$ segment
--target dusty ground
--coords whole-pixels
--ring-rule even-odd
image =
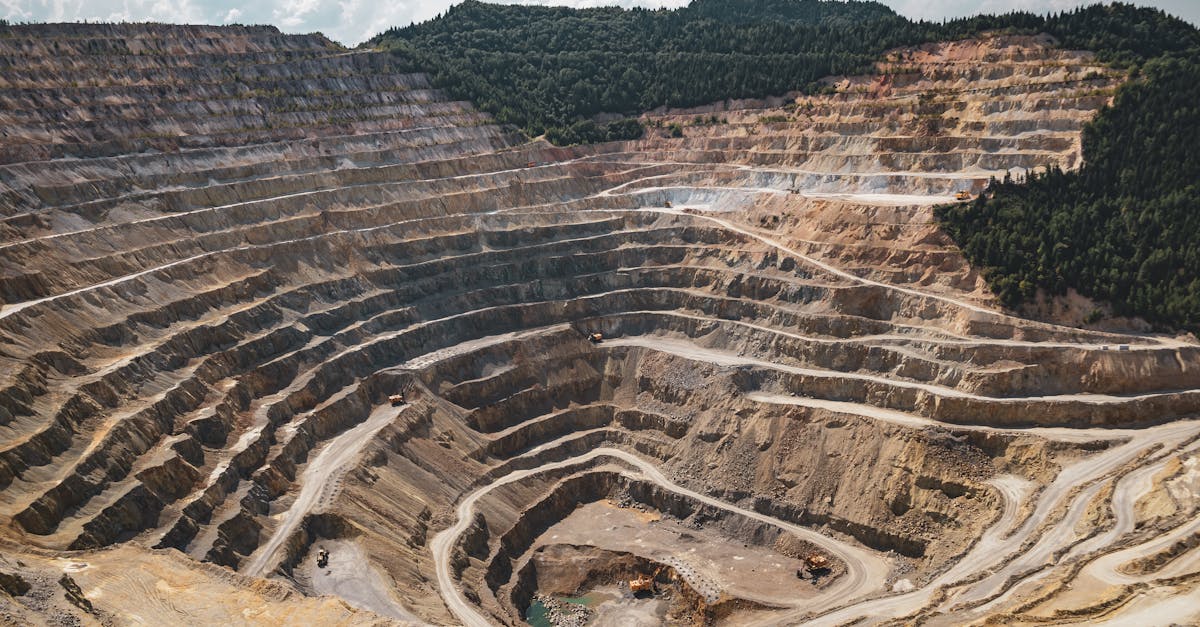
[[[309,598],[283,585],[245,577],[219,567],[198,564],[174,551],[148,552],[137,546],[123,546],[112,549],[58,558],[15,553],[7,549],[0,563],[0,569],[9,574],[20,574],[33,588],[20,596],[0,595],[0,616],[7,625],[81,625],[121,624],[132,625],[205,624],[269,625],[311,623],[334,625],[382,625],[390,622],[376,614],[356,610],[336,597]],[[69,600],[66,588],[59,581],[65,573],[83,590],[88,606]]]
[[[664,567],[685,580],[668,606],[620,603],[601,613],[612,624],[667,614],[677,621],[746,624],[1139,622],[1195,622],[1200,349],[1193,338],[1148,336],[1119,320],[1094,330],[1071,327],[1088,303],[1051,303],[1040,322],[1000,311],[982,279],[931,219],[933,204],[982,190],[987,178],[1044,166],[1078,167],[1080,130],[1125,78],[1086,54],[1056,49],[1046,37],[993,37],[893,51],[872,76],[830,78],[835,93],[650,113],[648,137],[636,142],[564,149],[522,140],[370,51],[345,52],[318,36],[286,36],[265,28],[76,25],[6,27],[0,51],[10,62],[0,108],[0,452],[0,601],[9,623],[347,623],[519,624],[530,598],[562,583],[537,578],[538,553],[566,537],[609,545],[595,572]],[[809,597],[782,554],[825,553],[836,573]],[[601,505],[609,499],[663,514],[655,523]],[[800,605],[767,609],[751,600],[801,595]],[[329,569],[314,566],[320,546],[331,552]],[[684,529],[703,541],[685,552]]]
[[[596,606],[596,615],[594,625],[598,627],[650,627],[661,624],[665,621],[666,606],[664,601],[653,599],[622,599],[608,600]]]
[[[393,596],[394,584],[381,572],[372,565],[366,552],[354,541],[326,540],[319,543],[318,548],[328,551],[328,561],[325,567],[317,567],[318,557],[316,553],[310,554],[292,574],[305,593],[314,596],[328,596],[340,598],[356,608],[401,621],[417,623],[421,620],[397,602]]]
[[[796,605],[816,595],[811,581],[797,579],[796,573],[803,565],[802,560],[771,551],[768,547],[744,545],[739,547],[728,537],[718,531],[699,529],[634,509],[617,507],[611,500],[583,505],[542,535],[535,546],[559,543],[594,546],[610,550],[629,552],[665,563],[677,564],[677,569],[685,565],[696,571],[698,580],[710,582],[721,594],[771,605]]]

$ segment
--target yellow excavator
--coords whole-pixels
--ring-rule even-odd
[[[655,579],[662,571],[661,565],[652,575],[641,575],[628,581],[629,586],[632,593],[636,594],[640,592],[647,592],[651,594],[655,593]]]
[[[955,199],[960,202],[965,201],[971,200],[972,196],[969,191],[960,191],[955,194]]]
[[[654,584],[653,579],[648,576],[643,575],[629,581],[630,590],[635,593],[642,592],[653,592]]]

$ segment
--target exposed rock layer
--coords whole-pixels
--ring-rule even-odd
[[[895,52],[873,77],[832,80],[836,93],[768,108],[749,102],[647,116],[652,132],[639,142],[568,149],[522,142],[465,103],[449,102],[421,76],[396,73],[384,54],[344,51],[319,36],[287,36],[262,28],[107,26],[6,27],[0,40],[0,125],[0,516],[21,550],[74,551],[89,565],[138,548],[172,549],[252,575],[295,572],[324,537],[357,542],[385,572],[392,605],[364,609],[442,623],[462,618],[438,599],[432,538],[454,522],[456,502],[513,474],[561,464],[483,494],[449,558],[456,588],[491,621],[515,623],[533,593],[526,573],[539,536],[580,502],[620,495],[733,542],[771,544],[790,536],[779,523],[821,530],[892,569],[872,577],[929,583],[1008,517],[1040,507],[1011,486],[1032,482],[1053,496],[1060,468],[1082,458],[1100,474],[1079,477],[1082,499],[1134,458],[1157,462],[1190,436],[1185,426],[1117,432],[1189,417],[1200,407],[1200,348],[1189,342],[1105,333],[1030,322],[999,313],[980,279],[930,220],[930,206],[1012,169],[1078,165],[1080,129],[1121,79],[1085,54],[1059,51],[1040,38],[992,38]],[[966,569],[962,608],[936,599],[892,610],[982,618],[991,580]],[[649,460],[688,495],[613,460],[570,461],[604,446]],[[101,611],[119,612],[117,585],[107,575],[72,578]],[[732,604],[711,617],[796,617],[809,610]],[[833,555],[846,586],[858,566]],[[685,126],[678,140],[659,128],[672,122]],[[713,497],[738,509],[714,507],[694,495]],[[665,560],[625,548],[637,560]],[[829,610],[852,598],[823,599]]]

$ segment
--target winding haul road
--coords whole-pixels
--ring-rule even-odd
[[[1133,503],[1150,488],[1150,475],[1163,464],[1143,467],[1116,483],[1112,499],[1115,525],[1100,536],[1073,546],[1072,530],[1108,475],[1156,447],[1172,447],[1200,433],[1200,422],[1182,421],[1147,429],[1076,429],[1054,428],[1011,429],[953,424],[956,429],[1019,431],[1059,440],[1121,439],[1126,441],[1067,467],[1039,495],[1022,524],[1020,519],[1029,484],[1010,476],[992,480],[1003,500],[1002,514],[962,559],[929,583],[911,592],[855,602],[862,597],[883,592],[890,565],[880,555],[786,522],[743,509],[674,484],[650,462],[622,450],[601,447],[579,457],[511,473],[467,495],[458,503],[456,524],[435,536],[431,543],[441,593],[451,611],[466,625],[483,626],[492,623],[463,597],[451,575],[449,561],[453,546],[472,520],[476,502],[494,489],[543,472],[607,458],[633,466],[641,479],[697,501],[784,529],[820,546],[845,561],[849,572],[817,599],[783,617],[771,617],[770,622],[808,619],[814,624],[833,625],[852,620],[904,616],[929,607],[938,592],[948,592],[940,606],[967,605],[988,608],[1021,583],[1043,576],[1057,549],[1071,545],[1068,558],[1103,548],[1133,529]],[[350,466],[365,444],[400,413],[387,406],[376,409],[366,420],[330,441],[305,468],[295,502],[282,516],[268,541],[252,556],[242,573],[263,576],[277,565],[279,550],[308,514],[325,504],[335,489],[337,478]],[[995,403],[1009,400],[978,396],[951,388],[870,375],[794,367],[705,348],[675,340],[643,337],[614,340],[613,345],[639,346],[720,365],[751,365],[781,369],[804,375],[854,378],[954,397],[984,398]],[[1006,319],[1011,317],[985,307],[943,295],[867,279],[802,253],[764,235],[712,215],[685,214],[766,245],[843,280],[939,301],[971,312]],[[77,289],[23,302],[0,305],[0,320],[50,302],[122,284],[213,255],[274,246],[350,232],[367,232],[396,226],[390,225],[335,231],[310,238],[241,246],[202,253]],[[1183,524],[1159,539],[1106,554],[1090,563],[1082,573],[1106,583],[1123,584],[1144,580],[1118,571],[1120,564],[1152,554],[1188,534],[1200,532],[1200,522]],[[755,393],[750,400],[804,405],[912,426],[942,424],[923,417],[863,404]],[[995,344],[1097,349],[1097,343],[1027,342],[1001,339],[945,337],[945,330],[936,330],[944,337],[920,338],[932,343]],[[1132,350],[1163,349],[1187,344],[1178,339],[1112,335],[1112,343],[1128,342]],[[1104,403],[1158,395],[1122,396],[1079,394],[1011,400],[1067,400]],[[664,188],[628,189],[645,179],[638,179],[596,195],[603,196],[642,194]],[[646,207],[635,210],[595,210],[610,213],[637,211],[683,216],[681,209]],[[8,247],[111,227],[98,227],[4,244]],[[446,355],[437,353],[416,358],[403,367],[418,369]],[[902,335],[842,340],[802,339],[838,342],[906,340]],[[1066,512],[1058,522],[1045,526],[1039,524],[1059,508]],[[228,207],[213,207],[144,221],[172,219],[191,213],[218,211]],[[786,335],[795,334],[742,322],[731,322]],[[520,337],[522,331],[481,341]],[[975,582],[971,576],[989,571],[989,575]],[[321,193],[317,190],[277,198]],[[1021,322],[1047,328],[1055,325]],[[547,443],[525,455],[546,449]]]
[[[947,600],[936,605],[972,603],[994,597],[1011,588],[1018,572],[1048,564],[1059,547],[1071,545],[1074,527],[1108,475],[1150,451],[1163,446],[1168,451],[1200,433],[1200,421],[1181,421],[1144,429],[1084,429],[1050,428],[1009,429],[981,426],[958,426],[954,428],[1016,433],[1021,432],[1068,441],[1111,439],[1124,441],[1067,467],[1038,496],[1032,512],[1021,521],[1022,506],[1032,484],[1014,476],[1001,476],[991,481],[1002,499],[1002,514],[967,554],[952,567],[918,590],[845,605],[847,600],[882,592],[889,566],[878,555],[791,524],[742,509],[674,484],[649,462],[619,449],[602,448],[578,457],[508,475],[471,493],[458,505],[458,523],[436,536],[431,544],[443,596],[453,613],[467,625],[488,625],[490,621],[460,595],[448,565],[453,546],[471,522],[476,502],[495,488],[547,471],[607,457],[636,466],[644,480],[707,504],[777,526],[822,546],[847,564],[848,575],[823,597],[796,610],[762,620],[761,625],[802,620],[813,625],[836,625],[849,621],[904,616],[927,608],[939,591],[950,591]],[[775,363],[703,348],[689,342],[655,337],[635,337],[610,340],[608,346],[638,346],[720,365],[754,365],[790,369]],[[804,404],[912,426],[941,424],[925,418],[861,404],[762,394],[749,396],[754,401]],[[1156,466],[1138,471],[1118,482],[1112,498],[1118,521],[1117,528],[1100,537],[1113,540],[1130,527],[1133,502],[1148,489],[1147,478]],[[1166,540],[1122,552],[1121,563],[1161,548]],[[1041,522],[1050,518],[1054,510],[1064,506],[1068,509],[1058,522],[1042,529]],[[1112,398],[1101,395],[1084,395],[1076,399],[1104,403]],[[1172,540],[1195,530],[1187,524],[1169,536]],[[976,582],[973,575],[993,569],[992,575]],[[526,455],[532,455],[555,443],[546,443]],[[883,377],[867,377],[882,382],[895,383]]]
[[[792,524],[703,495],[673,483],[653,464],[628,452],[612,448],[598,448],[583,455],[529,469],[513,472],[465,496],[456,508],[457,523],[436,535],[430,544],[437,573],[439,589],[448,607],[465,626],[484,627],[493,623],[463,596],[451,572],[450,559],[454,546],[473,519],[476,503],[495,489],[550,470],[583,465],[604,457],[636,467],[638,473],[629,475],[703,503],[778,527],[816,544],[845,562],[848,572],[835,585],[801,607],[748,624],[763,625],[799,622],[815,625],[838,625],[853,621],[903,617],[928,607],[939,591],[951,591],[946,600],[935,605],[960,604],[1002,592],[1015,571],[1051,560],[1053,551],[1071,540],[1067,535],[1101,485],[1100,480],[1148,450],[1186,440],[1200,433],[1200,422],[1186,421],[1143,430],[1129,441],[1067,467],[1037,498],[1035,510],[1022,520],[1022,506],[1033,484],[1008,474],[991,480],[1002,500],[1002,513],[964,557],[934,580],[914,591],[847,604],[855,599],[882,592],[891,567],[881,555]],[[1113,498],[1115,509],[1129,515],[1133,502],[1147,488],[1140,475],[1118,482]],[[1121,552],[1120,563],[1151,553],[1200,527],[1200,522],[1182,526],[1167,538]],[[1047,530],[1039,529],[1041,522],[1049,518],[1052,511],[1069,500],[1070,506],[1065,516]],[[975,573],[997,568],[992,576],[973,583]],[[532,456],[557,442],[549,442],[523,455]],[[1027,550],[1022,546],[1037,538]]]
[[[464,496],[456,508],[456,524],[436,535],[430,543],[440,591],[449,610],[466,626],[483,627],[494,623],[459,591],[450,564],[453,548],[472,521],[478,501],[497,488],[545,472],[607,459],[633,466],[637,473],[627,474],[702,503],[778,527],[820,546],[846,563],[848,572],[831,588],[803,606],[762,620],[761,625],[803,621],[818,625],[902,617],[933,607],[978,606],[985,608],[1024,581],[1040,576],[1058,548],[1072,545],[1074,527],[1108,475],[1156,447],[1169,447],[1200,433],[1200,422],[1183,421],[1146,429],[1001,428],[955,424],[952,428],[1027,433],[1065,441],[1111,439],[1123,442],[1067,467],[1025,508],[1031,484],[1013,476],[998,477],[991,482],[1001,496],[1002,513],[961,560],[917,590],[862,600],[883,593],[891,565],[880,555],[807,529],[691,491],[670,481],[657,467],[636,455],[614,448],[599,448],[580,456],[511,473]],[[300,495],[280,522],[270,540],[255,554],[244,573],[264,574],[276,563],[278,550],[310,510],[318,506],[340,468],[349,464],[364,443],[395,416],[383,407],[363,423],[329,443],[306,469]],[[1083,394],[1014,399],[984,397],[946,387],[899,380],[883,376],[795,367],[698,346],[691,342],[653,336],[613,339],[606,346],[636,346],[724,366],[748,365],[780,369],[804,375],[853,378],[947,396],[987,399],[992,402],[1073,400],[1100,404],[1137,398],[1095,394]],[[928,418],[864,404],[755,393],[749,399],[761,402],[798,404],[916,427],[942,424]],[[812,259],[774,241],[715,217],[697,216],[780,249],[842,278],[942,301],[973,311],[1001,317],[1006,316],[971,303],[864,279]],[[1100,547],[1129,529],[1133,502],[1148,489],[1149,470],[1143,469],[1130,479],[1117,482],[1112,499],[1118,526],[1086,545]],[[399,368],[420,369],[453,354],[495,342],[553,329],[548,327],[484,338],[417,357]],[[1122,580],[1114,565],[1159,550],[1166,540],[1128,549],[1092,566],[1106,581]],[[1047,346],[1040,342],[943,337],[932,342]],[[901,336],[883,336],[840,341],[885,343],[912,339]],[[1178,344],[1177,340],[1161,339],[1133,349],[1160,349]],[[1048,343],[1063,348],[1097,349],[1096,343]],[[1193,525],[1183,525],[1169,536],[1172,540],[1194,531]],[[1041,525],[1054,512],[1065,507],[1065,514],[1054,524]],[[557,443],[541,444],[521,457],[534,455]],[[739,322],[774,333],[795,334]],[[1020,575],[1031,569],[1037,571],[1023,580]],[[976,582],[978,572],[991,573]],[[1130,344],[1146,339],[1129,337]]]
[[[804,376],[856,380],[902,388],[912,389],[944,397],[983,400],[996,404],[1021,403],[1032,401],[1062,402],[1073,401],[1095,404],[1102,404],[1170,396],[1178,392],[1151,393],[1122,396],[1103,394],[1074,394],[1012,397],[1001,397],[980,395],[945,386],[909,381],[886,376],[784,365],[771,361],[737,354],[732,352],[706,348],[689,341],[651,336],[640,336],[609,340],[606,344],[620,346],[639,346],[697,361],[702,361],[722,366],[758,366]],[[896,417],[888,414],[893,421],[899,421]],[[1104,430],[1090,430],[1095,434]]]
[[[461,500],[456,510],[457,523],[436,535],[430,543],[437,574],[439,589],[447,606],[466,627],[489,627],[492,623],[464,598],[451,573],[450,560],[452,551],[458,539],[472,522],[476,503],[494,489],[546,471],[579,465],[601,458],[617,460],[635,467],[639,472],[628,476],[653,483],[662,488],[705,504],[783,529],[819,546],[844,561],[847,567],[847,573],[818,597],[805,603],[806,611],[831,607],[882,588],[890,569],[889,562],[878,554],[823,535],[809,529],[738,507],[674,484],[656,467],[638,456],[615,448],[601,447],[579,456],[527,470],[516,471],[474,491]]]
[[[366,444],[382,429],[393,422],[408,406],[397,409],[388,405],[376,407],[367,419],[334,438],[315,456],[302,473],[300,490],[295,500],[278,524],[270,539],[255,552],[249,563],[242,572],[252,576],[263,576],[277,565],[279,549],[294,532],[308,514],[329,501],[336,489],[336,480],[347,470]]]
[[[881,554],[803,527],[737,506],[673,483],[652,461],[628,451],[607,446],[564,460],[510,472],[463,495],[456,507],[456,523],[432,537],[429,548],[433,555],[438,585],[447,607],[465,626],[482,627],[496,622],[464,597],[452,572],[451,557],[482,501],[497,489],[552,470],[589,470],[600,463],[617,464],[618,472],[681,496],[764,524],[768,524],[815,544],[845,562],[847,572],[821,591],[820,596],[763,619],[768,624],[806,622],[835,625],[851,621],[885,621],[923,611],[953,609],[971,613],[1000,605],[1015,589],[1047,575],[1058,559],[1090,559],[1080,575],[1115,586],[1145,581],[1145,578],[1125,573],[1120,568],[1130,561],[1159,552],[1175,541],[1200,532],[1200,519],[1179,522],[1171,530],[1151,540],[1140,539],[1136,545],[1120,542],[1135,530],[1137,499],[1154,488],[1153,479],[1179,453],[1194,454],[1200,421],[1180,421],[1146,429],[1001,428],[992,425],[946,425],[955,430],[1019,433],[1070,442],[1107,440],[1108,447],[1064,467],[1045,487],[1008,474],[990,480],[1002,503],[997,518],[959,560],[908,593],[888,593],[885,588],[893,563]],[[420,120],[438,119],[423,113],[408,123],[421,125],[386,131],[388,135],[416,134],[416,141],[389,141],[385,150],[377,135],[374,149],[356,143],[333,141],[337,136],[317,135],[311,150],[284,156],[296,162],[275,173],[233,178],[236,168],[199,152],[200,159],[183,161],[194,172],[229,171],[198,186],[214,200],[231,196],[243,200],[0,243],[0,253],[18,259],[52,248],[80,243],[80,252],[94,247],[104,255],[82,261],[96,266],[57,287],[55,293],[12,303],[0,303],[0,323],[14,328],[34,324],[47,311],[69,310],[75,301],[105,301],[110,294],[125,298],[138,293],[140,285],[153,286],[159,278],[165,282],[194,266],[202,271],[211,259],[267,258],[287,246],[340,239],[341,235],[413,231],[419,238],[447,237],[451,233],[421,227],[448,218],[476,217],[480,240],[491,226],[482,224],[484,212],[449,213],[456,203],[449,195],[459,189],[474,194],[524,182],[529,167],[509,167],[514,162],[526,162],[520,152],[517,157],[479,162],[465,173],[417,179],[393,178],[391,168],[413,164],[401,158],[430,158],[422,172],[462,172],[451,159],[467,158],[459,152],[443,153],[441,146],[451,144],[431,132],[427,140],[418,132],[463,128],[465,132],[445,139],[468,143],[474,155],[501,156],[499,136],[476,135],[457,123],[436,124]],[[621,208],[561,211],[570,218],[588,212],[663,216],[663,219],[644,222],[702,224],[736,235],[732,247],[757,253],[768,248],[797,261],[841,287],[844,282],[946,304],[952,315],[966,313],[972,319],[1001,320],[1041,330],[1052,330],[1061,336],[1059,341],[1021,342],[999,338],[964,337],[944,328],[899,323],[892,326],[894,334],[841,339],[808,337],[784,329],[693,315],[694,312],[651,312],[739,326],[835,348],[853,343],[873,343],[895,352],[911,351],[913,339],[929,345],[989,346],[1031,346],[1080,351],[1101,349],[1095,342],[1127,343],[1135,351],[1169,351],[1175,347],[1192,344],[1172,339],[1083,332],[1055,325],[1021,320],[974,302],[908,284],[895,285],[846,271],[827,256],[806,254],[766,232],[710,213],[685,212],[680,207],[642,206],[664,196],[678,200],[690,196],[700,202],[713,199],[709,208],[720,209],[731,198],[753,200],[755,195],[785,197],[798,192],[801,197],[842,199],[865,204],[900,205],[928,205],[952,200],[953,189],[961,189],[961,181],[938,187],[943,194],[854,193],[872,190],[872,184],[838,184],[845,192],[796,190],[796,174],[822,177],[913,177],[935,179],[979,179],[980,173],[975,169],[960,169],[958,172],[906,172],[898,161],[896,170],[850,172],[862,162],[847,158],[837,172],[827,170],[780,169],[743,164],[715,164],[638,158],[652,153],[633,146],[629,152],[598,153],[536,166],[552,168],[545,173],[544,181],[573,176],[601,182],[583,189],[600,191],[584,198],[553,188],[519,196],[529,198],[550,198],[544,205],[498,209],[487,213],[515,214],[525,209],[549,207],[564,200],[616,198],[632,201]],[[322,511],[336,495],[342,475],[359,463],[364,447],[406,410],[377,406],[359,423],[327,440],[310,454],[309,461],[298,478],[288,508],[275,516],[270,535],[245,561],[241,573],[263,577],[277,568],[289,539],[295,536],[310,513]],[[1168,393],[1115,396],[1092,393],[1010,399],[966,393],[953,385],[933,385],[910,378],[888,376],[887,373],[842,372],[780,363],[770,354],[747,356],[700,346],[698,343],[655,335],[614,339],[605,346],[629,346],[722,366],[769,368],[809,377],[879,384],[941,397],[986,400],[989,404],[1071,401],[1090,404],[1089,407],[1176,394]],[[237,454],[263,442],[270,446],[296,435],[299,419],[275,429],[267,414],[316,378],[317,365],[305,362],[302,371],[284,389],[257,399],[242,432],[232,446],[221,452],[204,486],[199,486],[188,502],[199,499],[209,486],[223,477]],[[447,213],[359,228],[328,228],[310,236],[311,230],[279,229],[283,235],[258,235],[258,227],[294,222],[298,226],[315,217],[323,217],[326,206],[342,214],[361,213],[365,217],[394,199],[419,194]],[[402,619],[414,618],[388,595],[390,582],[378,572],[348,573],[367,553],[351,543],[333,553],[338,572],[347,571],[348,579],[328,579],[329,591],[350,599],[358,598],[361,604]],[[422,328],[457,320],[472,323],[471,316],[517,308],[514,304],[461,311],[451,306],[443,317],[399,328],[381,325],[380,329],[357,333],[370,324],[366,319],[340,330],[338,335],[312,338],[337,352],[328,359],[383,346],[383,343]],[[175,178],[158,178],[179,165],[158,171],[157,166],[141,171],[140,158],[122,165],[134,168],[129,187],[114,186],[117,191],[129,189],[98,200],[81,193],[67,193],[81,202],[54,208],[65,214],[89,215],[90,209],[121,206],[126,201],[167,200],[179,188],[165,185]],[[918,429],[946,424],[925,417],[861,403],[753,392],[746,397],[760,403],[795,404],[831,412],[840,412]],[[529,335],[568,329],[566,319],[559,324],[450,343],[439,348],[428,341],[422,350],[429,351],[394,367],[397,371],[423,371],[440,360]],[[1075,538],[1077,525],[1106,488],[1111,487],[1111,526],[1091,538]],[[204,235],[228,234],[230,237],[212,237],[192,247],[170,247],[187,239],[187,234],[172,235],[171,241],[150,241],[177,222],[205,224]],[[562,447],[569,439],[606,429],[565,434],[504,462],[534,462],[539,454]],[[324,141],[335,145],[336,170],[358,170],[353,176],[327,175],[334,170],[308,162]],[[132,356],[99,350],[94,363],[109,362],[95,373],[96,380],[127,365]],[[378,206],[361,203],[340,206],[344,193],[360,194],[368,189],[388,190]],[[715,177],[710,185],[687,186],[687,175],[695,172],[745,173],[746,179]],[[574,162],[606,160],[619,168],[576,172],[562,168]],[[116,419],[109,420],[83,452],[87,459],[105,443]],[[453,258],[456,264],[493,263],[485,253],[447,255],[438,259],[443,262]],[[248,153],[233,160],[256,173],[269,154]],[[314,187],[293,193],[272,192],[277,183],[312,180]],[[1196,595],[1171,599],[1170,615],[1185,616],[1188,602],[1196,603]],[[525,423],[486,436],[494,441],[540,425]],[[101,193],[108,187],[103,184],[107,165],[94,171],[68,169],[92,177]],[[570,248],[594,236],[554,239],[552,245]],[[1158,574],[1177,572],[1184,562],[1193,563],[1200,551],[1192,553]],[[48,182],[43,194],[49,207],[59,182]],[[172,248],[169,258],[145,253],[153,247]],[[532,254],[539,242],[521,242],[514,247]],[[1144,610],[1126,618],[1147,621],[1156,617]],[[258,212],[245,209],[280,203],[280,209]],[[133,251],[117,249],[124,239],[141,246]],[[0,454],[26,444],[25,440],[6,443]],[[582,296],[579,299],[600,298],[622,290]],[[364,154],[370,165],[358,165],[353,157]],[[626,181],[601,190],[607,179]],[[453,187],[434,186],[434,183],[461,181]],[[852,144],[861,138],[856,134],[843,135]],[[180,209],[187,209],[192,201],[181,197]],[[284,284],[307,290],[311,283]],[[992,86],[976,87],[982,95],[993,89]],[[206,533],[216,535],[220,527],[211,525]],[[915,91],[889,98],[913,98]],[[180,372],[190,374],[196,369],[194,363]],[[141,183],[162,186],[142,190]],[[282,293],[270,297],[284,304]],[[363,135],[375,126],[345,137]],[[55,387],[79,382],[52,382]],[[935,186],[913,186],[914,192]],[[1015,155],[1024,150],[1014,141]],[[622,173],[619,179],[608,179],[609,174]],[[146,202],[149,213],[158,203]],[[291,191],[300,185],[279,185]],[[775,187],[764,186],[764,181],[778,183]],[[100,292],[101,298],[91,299],[92,292]],[[222,218],[230,214],[236,218],[226,222]],[[49,432],[42,424],[37,434]],[[388,267],[398,273],[404,266]],[[173,333],[163,343],[175,341]],[[111,276],[112,272],[124,272],[122,276]],[[650,170],[660,173],[643,177]],[[308,349],[298,348],[291,355]]]
[[[1021,500],[1020,491],[1013,482],[995,483],[1004,499],[1004,510],[1000,519],[989,528],[969,552],[944,573],[917,590],[849,606],[809,621],[813,625],[837,625],[858,620],[902,617],[926,608],[939,590],[963,589],[959,594],[952,594],[944,605],[982,599],[999,593],[1012,583],[1009,579],[1026,568],[1042,565],[1053,559],[1053,551],[1071,540],[1071,534],[1085,506],[1099,488],[1101,480],[1146,452],[1160,446],[1178,445],[1200,433],[1200,421],[1183,421],[1146,429],[1127,442],[1068,466],[1038,495],[1034,509],[1015,530]],[[1132,482],[1118,482],[1113,498],[1115,502],[1131,508],[1141,484]],[[1070,504],[1066,515],[1047,530],[1038,529],[1063,503]],[[992,575],[974,583],[973,575],[993,570]],[[1025,543],[1036,538],[1033,546],[1025,550]]]
[[[847,563],[848,574],[823,596],[801,608],[763,619],[759,624],[784,624],[801,621],[815,625],[835,625],[862,620],[870,622],[906,616],[931,607],[946,607],[997,598],[1020,583],[1021,570],[1047,566],[1056,550],[1073,542],[1072,530],[1109,475],[1157,447],[1167,448],[1200,434],[1200,421],[1181,421],[1147,429],[1057,428],[1010,429],[954,424],[953,428],[1027,433],[1064,441],[1119,440],[1123,442],[1064,468],[1027,508],[1025,504],[1033,484],[1013,476],[1001,476],[991,480],[1002,500],[1001,515],[958,562],[917,590],[854,602],[855,598],[884,593],[889,566],[878,554],[826,537],[811,530],[748,511],[675,485],[650,463],[619,449],[601,448],[575,458],[512,473],[467,495],[457,506],[457,523],[437,535],[431,543],[441,592],[449,609],[467,626],[482,627],[492,623],[460,593],[450,569],[450,555],[459,537],[471,523],[477,501],[494,489],[546,471],[581,464],[604,457],[631,464],[640,471],[639,478],[701,502],[783,528],[823,547]],[[1101,404],[1138,398],[1096,394],[1082,394],[1013,399],[984,397],[941,386],[900,381],[887,377],[799,368],[701,347],[690,342],[654,337],[612,339],[607,345],[638,346],[720,365],[753,365],[787,370],[806,375],[850,377],[949,396],[983,398],[991,401],[1070,400]],[[936,300],[977,313],[1006,319],[1010,316],[965,301],[866,279],[805,255],[771,239],[712,216],[695,216],[773,247],[843,279]],[[942,424],[919,416],[862,404],[757,394],[752,401],[801,404],[912,426]],[[1113,507],[1118,511],[1118,527],[1101,538],[1114,540],[1128,527],[1133,502],[1148,489],[1147,470],[1132,480],[1118,481],[1113,492]],[[1170,348],[1186,344],[1180,340],[1112,335],[1114,342],[1129,341],[1133,350]],[[945,342],[1044,346],[1048,343],[981,338],[961,338]],[[1121,563],[1162,547],[1157,541],[1121,553]],[[1099,349],[1100,343],[1050,343],[1059,348]],[[1063,518],[1046,527],[1040,523],[1065,506]],[[1193,525],[1185,525],[1170,535],[1173,539],[1193,531]],[[680,215],[677,209],[643,208],[648,211]],[[990,571],[990,575],[976,582],[978,573]],[[547,443],[526,454],[532,455],[553,443]],[[938,592],[949,593],[939,601]]]

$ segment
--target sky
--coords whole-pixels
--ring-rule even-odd
[[[355,45],[390,27],[431,19],[459,0],[257,0],[250,2],[235,0],[0,0],[0,17],[13,21],[149,21],[216,24],[234,23],[274,25],[287,33],[306,33],[318,31],[346,45]],[[1013,10],[1026,10],[1040,13],[1069,9],[1096,0],[881,0],[899,13],[911,18],[936,20],[982,13],[1001,13]],[[688,0],[509,0],[509,3],[570,5],[575,7],[620,5],[627,6],[676,7],[686,5]],[[1200,0],[1133,0],[1137,4],[1157,7],[1196,24],[1200,24]]]

